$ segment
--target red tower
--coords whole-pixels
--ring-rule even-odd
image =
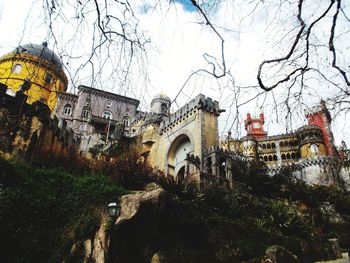
[[[267,132],[265,132],[263,127],[264,123],[264,114],[262,113],[260,113],[259,118],[254,117],[252,118],[249,112],[245,121],[245,127],[248,136],[252,136],[255,138],[262,138],[267,136]]]
[[[314,106],[313,108],[305,110],[305,115],[308,121],[309,126],[310,125],[315,125],[319,126],[322,130],[324,142],[326,147],[327,155],[335,156],[337,153],[336,149],[334,145],[334,140],[330,125],[332,120],[329,112],[326,106],[325,101],[321,100],[320,105]]]

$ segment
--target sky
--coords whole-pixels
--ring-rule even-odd
[[[142,110],[148,110],[152,98],[159,93],[166,93],[174,102],[171,109],[175,110],[200,93],[217,100],[225,111],[219,119],[220,135],[224,136],[229,129],[236,138],[245,135],[242,125],[245,115],[249,112],[254,116],[264,111],[266,120],[265,129],[272,135],[294,130],[306,123],[303,113],[303,108],[317,104],[322,99],[327,99],[335,89],[318,76],[310,75],[308,82],[309,88],[303,95],[303,104],[293,108],[293,118],[286,121],[284,111],[287,107],[282,103],[275,109],[274,100],[282,101],[287,94],[286,86],[278,87],[273,93],[263,94],[254,99],[262,91],[257,86],[256,76],[259,65],[263,59],[269,59],[286,54],[297,28],[295,5],[285,4],[282,9],[272,1],[265,1],[263,6],[257,1],[223,1],[207,1],[207,5],[203,6],[210,14],[210,18],[225,40],[225,62],[233,77],[227,77],[217,80],[204,73],[190,75],[196,71],[202,69],[211,70],[202,54],[207,54],[220,60],[221,42],[209,27],[202,24],[203,19],[188,0],[162,1],[152,0],[129,0],[136,17],[126,17],[126,21],[131,24],[137,22],[139,31],[143,32],[146,40],[145,53],[137,53],[132,61],[131,71],[128,77],[131,81],[120,84],[125,72],[124,67],[127,63],[123,49],[110,48],[110,58],[97,60],[95,66],[100,69],[101,81],[91,82],[91,69],[89,64],[77,73],[77,69],[89,55],[92,30],[87,23],[80,23],[79,5],[76,9],[63,9],[66,17],[58,17],[53,27],[56,33],[56,41],[50,33],[45,15],[42,9],[42,0],[1,0],[0,5],[0,32],[4,37],[0,42],[0,55],[9,52],[20,44],[48,42],[51,49],[61,55],[71,82],[68,90],[74,92],[79,84],[88,85],[136,98],[140,100]],[[347,133],[348,116],[340,115],[333,123],[333,130],[337,145],[344,139],[350,147],[350,139]],[[329,30],[321,25],[314,37],[320,43],[321,49],[314,53],[319,67],[325,61],[329,60],[329,52],[321,46],[327,44],[328,38],[324,36]],[[338,27],[344,31],[337,43],[345,59],[341,62],[349,66],[349,35],[346,28],[350,28],[346,21]],[[318,14],[328,1],[322,0],[315,5],[315,1],[306,1],[305,17],[312,17]],[[234,104],[242,104],[236,114]],[[88,21],[93,14],[86,12],[85,17]],[[281,74],[272,70],[271,77]],[[346,5],[343,10],[350,14],[349,9]],[[239,125],[234,121],[237,116]]]

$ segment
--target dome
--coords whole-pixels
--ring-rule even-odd
[[[164,93],[160,93],[154,97],[153,100],[156,99],[161,99],[170,100],[168,101],[172,100]]]
[[[57,67],[62,67],[62,62],[61,60],[51,49],[47,48],[47,43],[45,42],[40,45],[38,44],[27,44],[18,46],[13,52],[14,53],[22,53],[29,54],[34,56],[39,57],[51,63]]]

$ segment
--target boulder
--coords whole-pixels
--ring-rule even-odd
[[[283,247],[282,246],[274,245],[273,245],[266,250],[263,263],[264,262],[275,263],[293,263],[298,262],[297,257],[295,256],[289,251]]]
[[[162,211],[165,206],[166,197],[164,189],[158,188],[154,190],[146,192],[139,192],[127,195],[121,197],[121,212],[115,223],[110,235],[110,245],[108,255],[108,262],[150,262],[152,257],[156,251],[155,236],[157,235],[158,225]]]

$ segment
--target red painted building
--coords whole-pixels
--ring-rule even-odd
[[[252,118],[249,112],[245,121],[245,129],[247,132],[247,136],[252,136],[255,138],[263,138],[267,136],[267,132],[263,130],[265,129],[263,127],[264,123],[264,114],[262,113],[260,113],[259,118],[255,117]]]
[[[329,112],[326,106],[325,101],[321,100],[320,105],[318,105],[314,107],[309,110],[305,110],[305,115],[308,121],[309,126],[310,125],[316,125],[320,127],[322,131],[325,146],[326,146],[327,155],[333,156],[337,156],[338,154],[336,149],[334,145],[334,140],[330,125],[332,120]]]

